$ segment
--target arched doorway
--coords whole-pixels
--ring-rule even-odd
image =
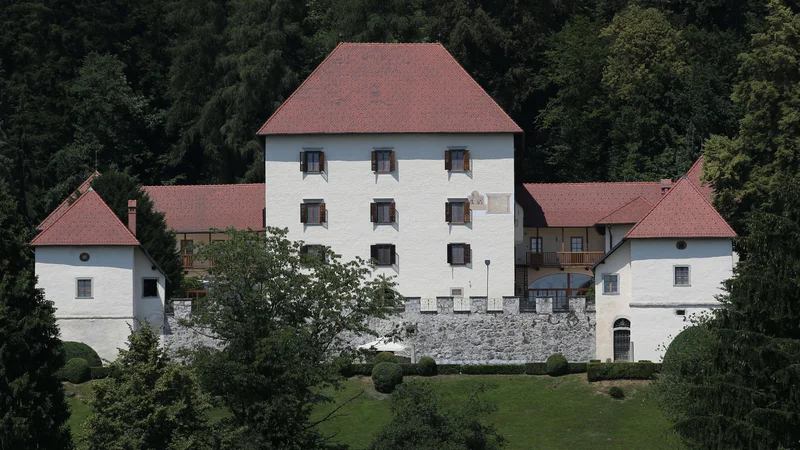
[[[613,327],[614,357],[614,361],[630,361],[632,356],[630,334],[630,320],[623,318],[615,320]]]
[[[568,299],[574,297],[584,296],[589,290],[593,283],[593,278],[589,275],[569,273],[562,273],[544,276],[533,281],[528,288],[528,299],[543,298],[553,298],[553,311],[564,311],[568,310]]]

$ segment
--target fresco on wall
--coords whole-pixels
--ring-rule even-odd
[[[467,197],[470,203],[470,208],[472,212],[473,216],[494,215],[509,215],[514,213],[511,207],[513,203],[513,194],[509,193],[482,193],[478,191],[472,191]]]

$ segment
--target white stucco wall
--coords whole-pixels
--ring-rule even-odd
[[[135,254],[134,290],[135,308],[135,316],[137,320],[137,325],[146,319],[152,328],[158,330],[164,325],[164,318],[165,278],[158,270],[153,268],[153,263],[149,260],[141,249],[136,249]],[[158,280],[158,297],[143,297],[144,278],[154,278]]]
[[[596,358],[605,361],[609,358],[613,359],[613,325],[616,320],[622,318],[631,320],[631,310],[630,306],[632,289],[631,271],[631,263],[630,259],[631,249],[630,240],[621,246],[595,269],[596,334]],[[603,294],[603,274],[619,274],[619,294]]]
[[[513,136],[509,134],[374,134],[370,135],[331,135],[267,136],[266,141],[266,222],[268,226],[289,227],[289,239],[330,246],[346,259],[370,257],[370,244],[396,244],[397,263],[393,268],[377,268],[375,274],[396,275],[400,292],[407,297],[424,297],[449,296],[451,287],[464,287],[464,297],[487,295],[485,259],[491,260],[489,279],[489,297],[514,295],[514,189]],[[451,225],[445,222],[444,210],[447,199],[466,198],[475,190],[482,194],[508,194],[508,214],[486,214],[473,208],[472,223],[464,225]],[[299,211],[302,201],[312,199],[325,200],[329,222],[323,226],[300,224]],[[398,224],[376,225],[370,222],[370,203],[377,199],[393,199],[396,203]],[[443,154],[449,147],[461,147],[470,151],[471,171],[464,173],[445,171]],[[397,159],[396,172],[377,174],[371,171],[370,154],[375,148],[395,150]],[[323,174],[303,174],[299,167],[299,152],[318,149],[325,152],[326,166]],[[446,255],[447,243],[469,243],[472,251],[472,265],[463,267],[448,266]]]
[[[606,231],[607,247],[605,250],[606,252],[610,250],[615,245],[617,245],[632,227],[632,223],[627,225],[612,225],[606,227]]]

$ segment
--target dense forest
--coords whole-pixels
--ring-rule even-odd
[[[767,28],[767,4],[761,1],[683,0],[310,0],[302,2],[287,0],[19,0],[0,3],[0,179],[6,180],[28,226],[34,225],[95,169],[127,171],[144,184],[226,183],[263,180],[261,146],[254,132],[339,42],[441,42],[526,132],[518,144],[517,181],[651,180],[682,175],[700,153],[711,135],[735,136],[742,109],[733,99],[734,88],[749,73],[739,69],[753,35]]]

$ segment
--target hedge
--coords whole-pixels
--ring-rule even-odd
[[[399,364],[402,370],[404,376],[414,376],[419,375],[418,365],[417,364],[409,363],[401,363]]]
[[[348,378],[354,376],[371,376],[373,364],[348,364],[341,367],[340,371],[341,375]]]
[[[534,362],[522,364],[500,364],[496,365],[478,364],[461,365],[457,364],[435,364],[435,374],[442,375],[450,375],[467,374],[471,375],[508,374],[547,375],[546,362]],[[348,378],[354,376],[371,376],[374,364],[350,364],[342,367],[340,371],[341,375]],[[418,363],[400,363],[404,376],[428,376]],[[587,363],[574,363],[569,363],[569,373],[587,373]],[[653,364],[656,373],[660,368],[660,364]]]
[[[573,374],[576,373],[586,373],[587,371],[587,363],[583,362],[570,362],[569,364],[568,362],[569,369],[569,373]]]
[[[59,372],[58,376],[61,380],[65,380],[75,384],[79,384],[89,380],[91,376],[89,364],[85,358],[71,358]]]
[[[380,363],[386,362],[393,363],[398,363],[397,357],[393,353],[389,352],[380,352],[373,357],[371,362],[376,365]]]
[[[62,344],[65,354],[65,362],[75,358],[81,358],[86,360],[90,367],[99,367],[103,366],[103,363],[96,351],[88,345],[81,342],[65,341]]]
[[[111,367],[90,367],[90,374],[92,380],[101,379],[107,378],[110,374]]]
[[[632,379],[652,379],[653,375],[656,371],[656,365],[648,361],[642,361],[638,362],[593,363],[587,364],[587,377],[589,382],[607,380]]]
[[[439,375],[457,375],[461,373],[461,364],[437,364],[437,371]]]
[[[477,375],[498,374],[525,374],[525,364],[470,364],[461,366],[461,374]]]

